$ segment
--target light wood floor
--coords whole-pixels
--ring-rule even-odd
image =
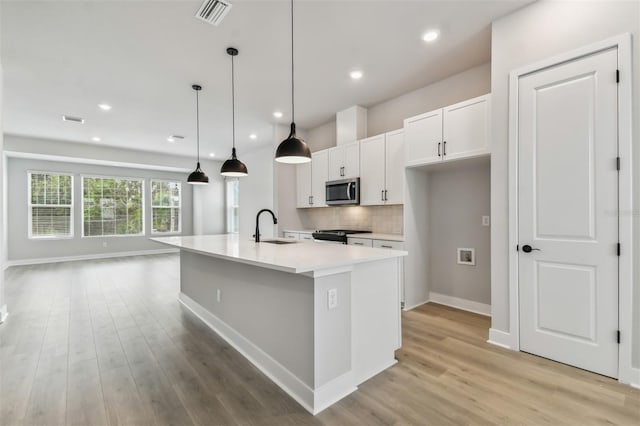
[[[0,423],[4,425],[172,424],[229,425],[237,424],[270,425],[513,424],[587,425],[592,424],[640,425],[640,392],[613,380],[530,355],[503,350],[485,343],[489,322],[488,318],[431,304],[403,314],[404,347],[397,354],[400,363],[363,384],[356,392],[313,418],[234,350],[180,307],[176,299],[179,266],[177,254],[140,257],[10,268],[6,273],[7,295],[11,316],[0,328]]]

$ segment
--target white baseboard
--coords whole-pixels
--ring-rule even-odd
[[[640,389],[640,368],[636,368],[632,367],[631,369],[630,386]]]
[[[90,260],[111,258],[136,256],[160,254],[178,253],[180,249],[158,249],[154,250],[143,250],[137,251],[115,252],[94,254],[71,256],[57,257],[30,259],[8,260],[5,265],[6,267],[17,266],[41,264],[86,260]]]
[[[429,300],[425,300],[416,304],[410,305],[405,305],[403,309],[405,311],[409,311],[425,304],[429,302]]]
[[[0,307],[0,324],[4,322],[6,319],[8,315],[8,311],[7,306],[5,303],[4,305]]]
[[[207,310],[184,293],[180,292],[179,297],[180,303],[188,309],[239,352],[261,371],[309,412],[314,415],[318,413],[357,389],[354,383],[353,373],[349,372],[328,382],[317,389],[313,389],[274,359],[223,321]]]
[[[491,328],[490,327],[489,334],[489,338],[486,342],[506,349],[513,350],[511,343],[511,338],[512,340],[511,334],[506,332]]]
[[[452,307],[486,316],[491,316],[491,307],[490,305],[468,300],[456,297],[433,292],[429,292],[429,302],[432,302]]]

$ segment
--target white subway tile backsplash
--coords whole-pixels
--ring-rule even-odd
[[[305,229],[344,229],[367,230],[375,233],[396,234],[403,234],[403,205],[391,205],[389,206],[349,206],[301,209],[300,216]]]

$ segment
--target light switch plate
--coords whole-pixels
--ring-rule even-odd
[[[490,226],[490,216],[482,216],[482,225],[487,227]]]
[[[335,309],[337,306],[337,302],[338,304],[337,297],[337,289],[329,289],[327,295],[328,310]]]

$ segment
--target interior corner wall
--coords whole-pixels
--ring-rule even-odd
[[[12,207],[7,210],[9,261],[29,261],[45,259],[82,256],[166,249],[161,245],[149,240],[151,233],[151,209],[150,178],[178,180],[182,182],[182,235],[192,235],[192,186],[186,183],[187,174],[154,170],[146,170],[75,163],[9,157],[7,163],[8,190],[7,203]],[[144,224],[145,234],[141,236],[125,236],[83,237],[81,175],[135,178],[144,178]],[[73,238],[65,239],[28,239],[28,175],[28,171],[48,171],[74,174]]]
[[[239,178],[240,182],[239,191],[239,234],[243,237],[251,238],[255,231],[256,214],[263,208],[274,210],[276,206],[274,202],[274,170],[273,147],[270,145],[242,154],[240,160],[244,162],[248,170],[248,176]],[[263,238],[270,238],[277,235],[277,226],[273,225],[271,217],[267,212],[261,216],[260,225],[260,231]]]
[[[224,177],[218,174],[223,162],[201,159],[201,166],[209,178],[209,184],[205,185],[192,185],[193,197],[193,235],[209,235],[222,234],[226,232],[225,183]]]
[[[312,152],[318,151],[336,146],[337,141],[336,128],[336,122],[334,117],[334,119],[326,123],[312,129],[307,132],[307,137],[305,140],[308,144]]]
[[[431,292],[488,305],[491,303],[490,256],[490,227],[482,225],[482,216],[490,216],[490,159],[485,158],[478,160],[463,161],[436,168],[429,172],[427,193],[429,210],[428,221],[429,236],[426,240],[429,246],[429,280]],[[473,248],[475,252],[475,265],[464,265],[457,262],[457,248]]]
[[[277,235],[282,237],[285,230],[302,230],[303,226],[300,215],[300,211],[297,208],[297,188],[296,165],[281,163],[273,161],[274,165],[274,180],[277,184],[274,188],[275,205],[277,209],[276,212],[278,219]],[[273,157],[280,142],[288,136],[289,129],[282,125],[273,125]],[[309,134],[304,134],[305,141]]]
[[[491,80],[492,102],[492,139],[491,204],[492,217],[491,238],[492,254],[491,283],[492,297],[492,328],[505,332],[510,332],[509,314],[508,217],[508,88],[510,71],[623,33],[632,33],[633,69],[624,71],[622,78],[633,78],[633,147],[633,208],[633,228],[634,253],[637,260],[640,252],[640,148],[640,101],[640,1],[544,1],[534,3],[494,22],[492,29],[492,57]],[[640,367],[640,262],[635,261],[633,275],[633,345],[632,365]]]

